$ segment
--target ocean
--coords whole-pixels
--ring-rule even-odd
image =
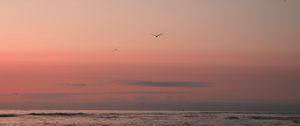
[[[0,126],[300,126],[300,113],[286,113],[264,112],[245,112],[201,111],[139,111],[95,110],[0,110]]]

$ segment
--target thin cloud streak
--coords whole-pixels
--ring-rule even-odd
[[[135,86],[139,86],[156,87],[206,87],[208,84],[204,82],[183,82],[167,81],[155,81],[139,80],[120,80],[118,81],[124,84]]]
[[[9,96],[26,97],[49,97],[51,96],[56,97],[73,96],[78,96],[95,95],[108,95],[121,94],[119,95],[126,94],[154,94],[152,95],[159,94],[197,94],[201,92],[192,91],[188,92],[178,92],[172,91],[174,92],[168,91],[164,92],[156,91],[145,91],[147,92],[139,91],[134,91],[132,92],[108,92],[84,93],[31,93],[9,94],[0,94],[0,96]]]

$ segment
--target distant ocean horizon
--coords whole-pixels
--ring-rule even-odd
[[[245,103],[217,102],[189,102],[185,103],[181,102],[179,103],[172,102],[150,103],[118,103],[112,103],[108,104],[102,103],[83,103],[77,104],[79,103],[53,104],[16,104],[0,103],[0,110],[110,110],[115,111],[113,110],[122,111],[183,111],[181,110],[188,111],[238,111],[271,112],[300,112],[300,103],[263,103],[249,102]]]

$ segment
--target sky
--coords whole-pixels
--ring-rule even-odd
[[[244,0],[119,0],[0,0],[0,108],[8,109],[12,108],[25,109],[146,109],[202,110],[299,110],[300,100],[300,33],[300,0],[294,0]],[[164,34],[156,38],[150,34]]]

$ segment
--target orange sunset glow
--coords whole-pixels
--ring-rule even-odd
[[[152,110],[184,109],[189,110],[235,110],[239,108],[225,106],[233,105],[252,110],[264,110],[264,105],[271,105],[267,108],[300,110],[299,106],[300,100],[300,1],[292,0],[285,2],[278,0],[137,0],[0,0],[0,109],[112,109],[137,110],[141,109]]]

